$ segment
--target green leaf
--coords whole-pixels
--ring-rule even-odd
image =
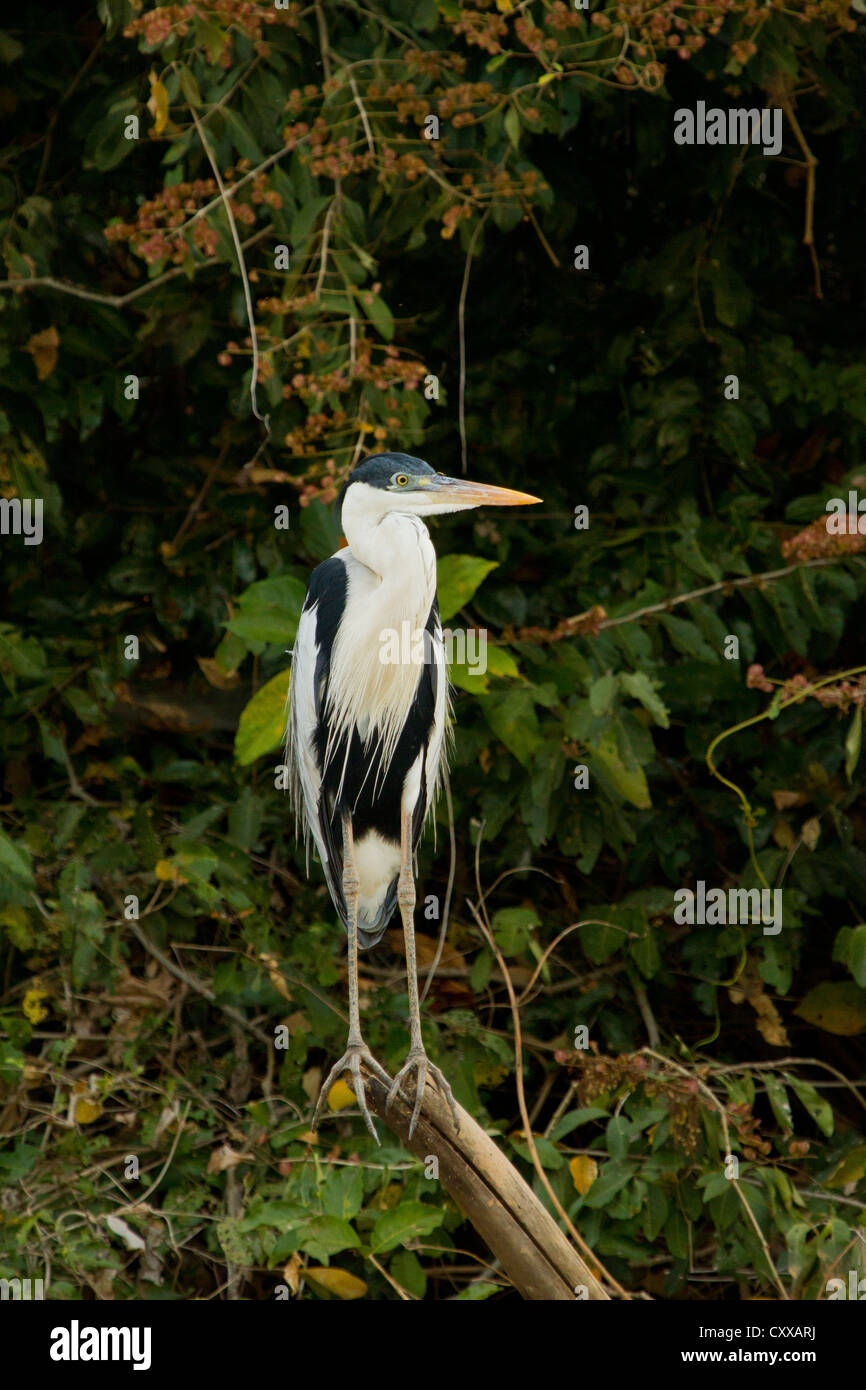
[[[657,724],[666,729],[669,727],[669,712],[657,693],[658,682],[653,681],[644,672],[632,673],[620,672],[619,681],[622,688],[635,699],[639,701],[652,716]]]
[[[661,964],[661,957],[655,934],[648,922],[644,922],[641,927],[642,933],[638,940],[632,940],[629,944],[629,951],[645,978],[650,979],[656,974]]]
[[[230,106],[223,106],[222,113],[227,129],[231,136],[233,145],[240,155],[256,165],[262,162],[263,156],[262,151],[244,122]]]
[[[358,1166],[348,1166],[332,1172],[323,1194],[323,1203],[328,1214],[350,1222],[357,1215],[363,1205],[363,1172]]]
[[[389,342],[393,339],[395,326],[393,315],[384,300],[378,295],[367,292],[360,297],[368,317],[382,338]]]
[[[397,1251],[390,1262],[389,1270],[393,1278],[405,1289],[419,1299],[423,1298],[426,1291],[427,1279],[423,1267],[414,1252],[406,1250]]]
[[[490,675],[514,678],[520,678],[521,673],[517,663],[511,652],[507,648],[499,646],[488,646],[486,655],[487,659],[487,670]]]
[[[750,313],[752,300],[751,292],[743,279],[728,262],[710,261],[708,275],[712,288],[716,318],[723,324],[729,327],[734,327],[747,319]]]
[[[669,1205],[668,1200],[661,1186],[657,1182],[649,1184],[646,1203],[643,1213],[643,1230],[648,1241],[655,1241],[667,1220],[669,1212]]]
[[[834,1132],[834,1118],[832,1108],[828,1102],[821,1097],[814,1086],[785,1073],[785,1080],[823,1133],[829,1138]]]
[[[317,1261],[327,1259],[345,1249],[361,1247],[361,1241],[349,1222],[337,1217],[326,1215],[317,1215],[297,1231],[297,1249],[304,1251]]]
[[[540,925],[540,918],[533,908],[515,907],[501,909],[495,913],[492,922],[494,937],[503,954],[509,956],[520,954],[527,946],[531,936],[532,929]]]
[[[505,115],[504,120],[504,128],[509,140],[516,150],[519,144],[521,125],[519,114],[515,105],[512,104]]]
[[[683,654],[693,656],[700,661],[714,664],[720,662],[721,655],[709,645],[692,622],[669,614],[660,614],[658,620],[667,629],[674,647]]]
[[[793,1133],[794,1127],[791,1106],[784,1086],[774,1074],[768,1072],[763,1075],[763,1080],[772,1109],[778,1124],[784,1133]]]
[[[473,1281],[460,1292],[454,1296],[456,1301],[481,1301],[486,1300],[500,1291],[501,1286],[490,1282],[477,1282]]]
[[[0,62],[9,65],[18,59],[24,51],[23,45],[15,38],[5,32],[0,32]]]
[[[609,1121],[606,1128],[606,1142],[609,1154],[614,1159],[620,1159],[626,1156],[629,1144],[629,1134],[631,1127],[629,1121],[622,1115],[614,1115]]]
[[[295,638],[306,593],[304,584],[296,578],[285,575],[260,581],[251,585],[240,597],[238,614],[227,622],[227,630],[246,640],[274,643],[290,642]]]
[[[541,739],[535,707],[530,690],[519,688],[505,692],[479,696],[478,701],[482,708],[487,722],[494,734],[524,767],[528,767],[534,752],[540,747]]]
[[[247,1215],[240,1219],[238,1226],[240,1233],[246,1233],[264,1226],[270,1226],[282,1230],[303,1225],[306,1221],[308,1213],[300,1203],[284,1200],[276,1200],[262,1203],[260,1198],[254,1198]]]
[[[35,886],[34,878],[26,852],[11,840],[4,831],[0,830],[0,868],[22,884],[30,888]]]
[[[603,1165],[599,1174],[584,1198],[583,1205],[592,1208],[605,1207],[617,1192],[628,1182],[640,1166],[635,1159],[621,1159],[612,1159]]]
[[[185,98],[191,107],[197,107],[201,105],[201,95],[195,77],[187,66],[179,63],[177,67],[181,89]]]
[[[386,1252],[432,1232],[441,1224],[444,1218],[444,1211],[417,1200],[408,1200],[387,1212],[377,1220],[371,1236],[370,1247],[373,1253]]]
[[[232,633],[227,632],[221,640],[214,653],[214,659],[219,669],[227,674],[235,672],[246,658],[248,651],[246,644],[243,640]]]
[[[261,800],[249,787],[245,787],[229,812],[229,835],[232,840],[246,850],[253,850],[258,839],[264,812]]]
[[[850,783],[859,759],[861,750],[862,736],[863,706],[859,704],[855,709],[845,740],[845,774]]]
[[[312,197],[303,202],[292,220],[290,236],[292,244],[295,248],[306,240],[319,215],[331,201],[331,195]]]
[[[286,726],[286,704],[291,673],[287,670],[279,673],[259,689],[246,706],[241,715],[235,739],[234,750],[235,759],[242,766],[247,766],[258,758],[278,747],[282,741]]]
[[[437,568],[437,590],[440,618],[444,624],[469,602],[480,585],[489,573],[497,567],[497,562],[474,556],[449,554],[439,557]]]
[[[205,47],[210,65],[216,65],[223,51],[225,38],[225,32],[212,22],[199,20],[196,24],[196,37],[199,43]]]
[[[588,696],[590,711],[594,716],[599,717],[607,713],[612,707],[618,686],[618,678],[614,675],[608,674],[593,682],[588,691]]]
[[[492,953],[485,948],[481,950],[474,961],[470,971],[469,980],[470,989],[475,993],[480,993],[485,989],[491,975],[494,959]]]
[[[599,742],[587,745],[592,762],[616,793],[631,804],[642,810],[649,809],[652,805],[644,771],[636,761],[625,761],[620,751],[615,728],[611,728],[604,734]]]
[[[39,1158],[41,1150],[39,1144],[27,1144],[25,1140],[19,1139],[11,1152],[0,1155],[0,1167],[10,1185],[20,1183],[34,1167]]]
[[[555,1142],[560,1140],[577,1128],[591,1120],[604,1117],[609,1113],[604,1109],[597,1106],[587,1106],[571,1112],[562,1117],[550,1133],[550,1139]]]
[[[663,1229],[668,1248],[673,1256],[678,1259],[687,1259],[689,1252],[688,1225],[683,1214],[679,1209],[675,1208],[666,1222]]]
[[[859,924],[855,927],[841,929],[834,944],[833,958],[840,960],[847,966],[859,987],[866,989],[866,924]]]
[[[488,676],[499,676],[519,679],[521,674],[516,662],[510,651],[503,647],[486,646],[472,650],[466,645],[465,654],[474,658],[473,664],[456,658],[463,654],[459,631],[454,634],[456,640],[450,644],[446,643],[446,657],[450,646],[454,657],[448,663],[449,680],[455,685],[473,695],[489,691],[490,685]]]
[[[35,639],[25,637],[10,624],[2,623],[0,627],[0,672],[10,689],[14,691],[14,683],[8,680],[10,673],[31,680],[36,680],[45,672],[46,658],[44,650]]]
[[[306,550],[319,563],[333,555],[338,549],[341,535],[339,523],[333,508],[329,507],[314,499],[309,505],[300,511],[300,531]]]
[[[808,1224],[801,1222],[790,1225],[785,1235],[787,1251],[788,1270],[792,1278],[797,1279],[805,1266],[807,1255],[807,1242],[812,1233],[812,1229]]]
[[[554,1171],[560,1170],[565,1162],[562,1154],[557,1150],[552,1142],[543,1136],[535,1136],[534,1141],[539,1161],[544,1169]],[[511,1139],[512,1148],[527,1163],[533,1162],[529,1147],[524,1138],[516,1136]]]

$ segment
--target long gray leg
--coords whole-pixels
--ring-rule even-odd
[[[412,815],[403,810],[401,818],[401,866],[398,882],[398,897],[405,942],[410,1022],[410,1048],[406,1062],[390,1087],[385,1109],[389,1108],[400,1087],[400,1082],[412,1072],[416,1073],[416,1087],[415,1102],[409,1130],[411,1140],[420,1113],[427,1074],[436,1083],[448,1102],[456,1129],[459,1133],[459,1118],[450,1085],[440,1070],[430,1062],[424,1046],[421,1027],[414,928],[414,911],[416,896],[412,860]]]
[[[362,1037],[360,1021],[358,978],[358,905],[360,882],[356,869],[351,818],[347,813],[343,818],[343,865],[342,888],[348,912],[348,959],[349,1029],[346,1051],[330,1072],[321,1089],[311,1127],[316,1130],[323,1105],[332,1086],[344,1070],[348,1071],[352,1079],[352,1087],[367,1127],[378,1144],[378,1138],[367,1104],[360,1064],[363,1060],[382,1083],[389,1086],[390,1078],[373,1056]]]

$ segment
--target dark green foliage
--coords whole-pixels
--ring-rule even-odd
[[[557,45],[537,53],[506,2],[467,11],[448,0],[328,5],[327,64],[314,12],[244,31],[237,5],[209,0],[184,34],[123,36],[137,12],[124,0],[25,16],[0,45],[0,99],[16,120],[0,166],[0,216],[6,281],[0,301],[0,496],[44,499],[43,544],[0,535],[0,734],[4,783],[0,837],[0,1095],[2,1103],[0,1278],[52,1270],[52,1297],[270,1297],[319,1265],[363,1279],[369,1297],[396,1297],[382,1269],[414,1298],[484,1298],[502,1291],[472,1230],[424,1169],[385,1134],[378,1150],[355,1119],[331,1117],[314,1143],[308,1129],[318,1082],[345,1040],[342,941],[317,865],[308,878],[276,771],[288,659],[309,571],[339,543],[331,502],[349,460],[383,442],[460,473],[461,294],[465,287],[465,427],[470,475],[539,493],[543,507],[438,522],[442,608],[451,627],[488,629],[487,674],[454,665],[457,727],[451,787],[458,852],[448,951],[426,1002],[426,1041],[462,1103],[490,1130],[546,1202],[519,1118],[511,1015],[501,965],[467,905],[483,892],[493,940],[519,997],[526,1093],[539,1160],[566,1210],[607,1270],[627,1287],[666,1297],[824,1296],[827,1280],[862,1268],[866,1003],[866,762],[860,751],[866,646],[866,548],[781,549],[851,488],[866,496],[862,209],[866,200],[863,38],[840,5],[788,6],[805,20],[737,2],[723,28],[689,19],[706,40],[654,82],[652,50],[619,63],[620,36],[553,25],[566,6],[522,9]],[[822,296],[803,236],[807,171],[787,114],[783,160],[755,147],[676,147],[672,111],[686,104],[773,106],[785,99],[818,160],[814,223]],[[270,434],[250,415],[249,327],[230,224],[218,201],[184,238],[148,222],[150,202],[213,175],[196,119],[226,183],[297,140],[263,175],[260,200],[235,198],[263,359],[256,397]],[[366,1040],[392,1073],[407,1051],[401,957],[385,946],[364,959]],[[710,889],[783,888],[783,928],[678,921],[676,893],[701,881]],[[431,960],[450,868],[445,801],[418,865],[422,964]],[[298,123],[317,120],[368,165],[318,169]],[[356,1296],[362,1288],[312,1274],[303,1297]],[[410,59],[415,49],[465,60],[432,75]],[[441,111],[440,147],[422,137],[425,111]],[[275,270],[275,246],[290,247],[291,268]],[[589,247],[589,270],[573,269],[575,246]],[[200,187],[183,218],[212,201]]]

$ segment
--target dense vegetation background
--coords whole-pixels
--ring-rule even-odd
[[[376,1149],[350,1108],[309,1133],[316,1087],[344,1041],[343,943],[317,866],[307,881],[276,772],[288,657],[307,575],[340,538],[331,502],[352,460],[384,447],[417,453],[446,470],[538,492],[544,507],[434,522],[445,619],[489,631],[489,673],[455,669],[457,730],[452,778],[455,881],[446,950],[425,1007],[428,1045],[458,1094],[544,1197],[518,1107],[521,1081],[538,1163],[608,1276],[632,1292],[670,1298],[826,1297],[827,1280],[865,1274],[866,903],[864,537],[828,537],[824,504],[866,485],[863,221],[866,192],[863,3],[565,4],[558,0],[334,0],[312,5],[209,0],[166,6],[103,0],[24,11],[0,40],[2,253],[0,494],[45,500],[43,544],[2,535],[2,707],[0,1276],[48,1277],[53,1298],[317,1297],[501,1298],[509,1288],[460,1214],[387,1133]],[[675,145],[674,110],[697,103],[782,108],[784,150]],[[389,1070],[406,1054],[406,1004],[398,932],[362,962],[365,1036]],[[783,889],[783,930],[677,922],[674,893],[697,885]],[[449,815],[444,800],[418,865],[422,965],[432,960],[450,872]],[[254,417],[250,393],[252,338],[235,240],[242,244],[259,348]],[[517,1078],[506,972],[516,992],[525,1062]]]

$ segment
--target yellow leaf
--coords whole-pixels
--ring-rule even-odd
[[[821,831],[820,821],[818,817],[812,817],[804,823],[801,829],[801,836],[808,849],[813,852],[816,847]]]
[[[317,1099],[321,1087],[322,1075],[322,1069],[316,1065],[308,1069],[302,1076],[301,1084],[305,1094],[312,1103]]]
[[[171,881],[179,883],[184,883],[188,881],[181,876],[176,866],[166,859],[160,859],[157,863],[154,870],[156,878],[162,881]]]
[[[270,982],[275,991],[288,1001],[292,1000],[286,981],[280,969],[276,957],[266,952],[259,952],[259,959],[268,971]]]
[[[254,1161],[252,1156],[232,1149],[226,1142],[211,1152],[207,1167],[207,1173],[218,1173],[235,1167],[241,1163]]]
[[[764,984],[760,977],[757,964],[754,958],[750,958],[738,981],[737,985],[728,991],[733,1003],[738,1004],[747,999],[756,1014],[756,1027],[763,1038],[772,1046],[785,1047],[790,1045],[781,1016],[770,998],[766,994]]]
[[[371,1200],[370,1205],[381,1211],[388,1211],[400,1204],[403,1199],[405,1192],[403,1185],[395,1182],[387,1184],[378,1190]]]
[[[514,8],[513,0],[496,0],[496,8],[501,12],[499,13],[507,14],[512,12]]]
[[[504,1064],[496,1064],[479,1060],[474,1063],[473,1070],[473,1077],[475,1084],[487,1087],[495,1087],[501,1084],[510,1072],[510,1067]]]
[[[101,761],[89,761],[86,766],[82,778],[85,782],[89,781],[118,780],[119,774],[117,770],[108,763]]]
[[[29,950],[33,943],[33,932],[28,914],[22,907],[15,905],[9,905],[0,910],[0,928],[6,928],[5,934],[14,946],[22,950]]]
[[[866,1145],[859,1145],[850,1151],[829,1177],[824,1179],[823,1186],[831,1188],[843,1188],[850,1184],[858,1183],[866,1174]]]
[[[305,1276],[310,1282],[343,1300],[352,1300],[364,1297],[367,1291],[367,1285],[363,1280],[342,1269],[331,1267],[311,1267],[304,1271]]]
[[[328,1095],[328,1106],[333,1111],[339,1110],[355,1103],[355,1096],[345,1081],[338,1079],[330,1089]]]
[[[36,984],[30,987],[26,992],[22,1004],[22,1010],[25,1016],[32,1024],[36,1025],[46,1018],[49,1011],[44,1006],[41,1001],[49,996],[49,991],[40,985]]]
[[[283,1269],[283,1276],[290,1290],[293,1294],[297,1294],[299,1286],[299,1278],[301,1267],[301,1259],[299,1254],[295,1252]]]
[[[554,80],[555,74],[553,73],[547,73],[539,78],[537,85],[542,86]]]
[[[81,1124],[89,1124],[100,1118],[103,1112],[102,1107],[99,1103],[85,1097],[76,1101],[73,1114],[75,1122]]]
[[[219,689],[230,689],[239,683],[239,674],[237,670],[231,671],[225,671],[214,658],[196,657],[197,662],[209,684]]]
[[[575,1189],[582,1195],[587,1192],[597,1177],[598,1165],[594,1159],[586,1155],[577,1155],[569,1161],[569,1168]]]
[[[153,68],[149,74],[151,94],[147,104],[147,108],[154,118],[154,134],[160,135],[168,122],[169,108],[168,94],[166,88],[157,76]]]
[[[56,366],[58,358],[59,336],[56,327],[52,326],[31,336],[26,345],[25,350],[32,354],[39,382],[44,380],[52,374]]]
[[[852,981],[837,983],[825,982],[810,990],[795,1011],[798,1016],[826,1031],[841,1036],[853,1036],[866,1031],[866,991]]]

